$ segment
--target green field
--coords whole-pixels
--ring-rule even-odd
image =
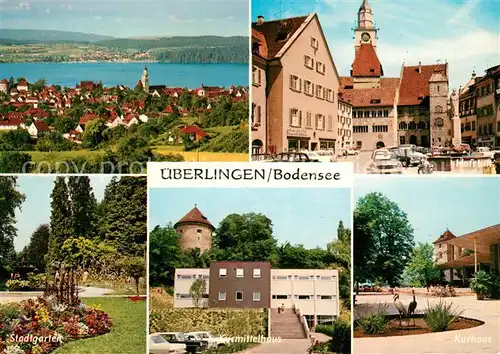
[[[104,335],[92,338],[80,340],[65,344],[53,352],[55,354],[81,354],[85,353],[94,354],[134,354],[146,352],[146,302],[132,302],[125,298],[101,298],[87,298],[82,301],[88,305],[101,305],[103,311],[105,311],[111,318],[113,325],[111,332]]]

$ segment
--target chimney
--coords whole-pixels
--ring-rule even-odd
[[[418,73],[421,74],[422,72],[421,62],[419,62]]]
[[[472,75],[472,77],[470,78],[475,79],[476,77],[476,75],[475,70],[473,70]]]
[[[263,24],[264,22],[264,16],[260,15],[257,18],[257,25],[259,25],[259,26]]]

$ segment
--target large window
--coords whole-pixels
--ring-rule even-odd
[[[290,110],[290,126],[297,127],[301,127],[302,125],[302,112],[297,109],[293,108],[291,109]]]
[[[253,67],[252,77],[253,85],[258,86],[262,85],[261,84],[261,71],[258,67],[254,66]]]
[[[290,77],[290,88],[295,91],[300,92],[301,90],[301,79],[297,76],[292,74]]]

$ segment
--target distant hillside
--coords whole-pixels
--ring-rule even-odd
[[[145,39],[115,39],[102,41],[95,43],[95,44],[117,49],[133,49],[143,51],[163,48],[167,49],[172,48],[185,48],[189,47],[194,48],[221,47],[231,47],[244,45],[248,47],[250,38],[242,36],[225,37],[215,36],[194,36],[192,37],[174,37]]]
[[[65,31],[49,30],[16,29],[0,29],[0,39],[7,40],[11,40],[24,42],[28,41],[49,42],[65,42],[69,41],[78,42],[94,42],[112,39],[115,37],[86,33]]]

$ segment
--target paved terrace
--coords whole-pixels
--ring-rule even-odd
[[[490,354],[496,354],[500,352],[500,300],[478,301],[475,296],[461,296],[450,298],[420,297],[417,293],[416,297],[417,305],[417,312],[421,312],[426,309],[427,303],[432,304],[438,303],[441,299],[447,302],[451,302],[460,309],[464,311],[462,316],[485,321],[484,325],[464,330],[412,335],[374,338],[354,338],[354,352],[375,354],[382,353],[396,353],[400,354],[421,353],[446,354],[451,353]],[[358,304],[355,309],[355,315],[362,315],[380,303],[389,303],[388,313],[393,314],[398,314],[393,302],[392,295],[360,295],[356,296]],[[407,306],[412,301],[412,296],[400,292],[400,301]]]
[[[283,339],[278,343],[264,343],[257,346],[236,354],[307,354],[309,349],[311,345],[311,339]],[[321,342],[326,342],[330,340],[330,337],[320,333],[311,333],[311,335]]]

